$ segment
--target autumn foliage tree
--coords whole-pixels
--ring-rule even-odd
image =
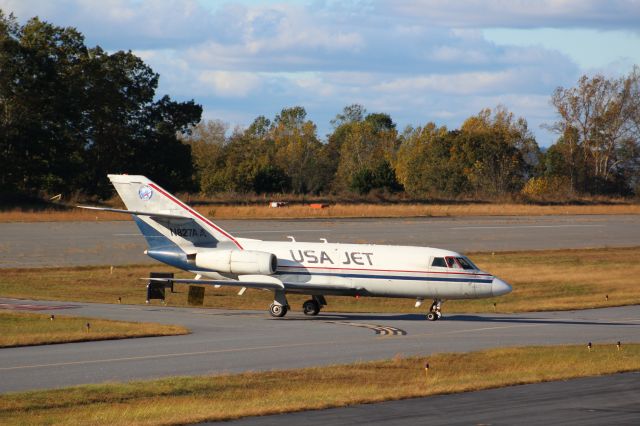
[[[615,79],[609,79],[601,75],[580,77],[576,87],[568,88],[558,87],[552,97],[552,102],[557,111],[559,119],[549,127],[561,136],[562,152],[565,168],[573,189],[579,192],[604,193],[609,192],[625,193],[638,183],[638,157],[640,138],[639,115],[640,117],[640,95],[639,91],[640,69],[636,65],[627,76]]]

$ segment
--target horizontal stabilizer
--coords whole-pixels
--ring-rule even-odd
[[[190,217],[180,215],[159,213],[155,212],[151,212],[137,211],[121,209],[108,208],[89,206],[81,206],[79,205],[75,207],[84,209],[117,213],[123,213],[136,215],[162,218],[175,219],[190,219]]]
[[[275,290],[284,290],[285,288],[283,283],[279,280],[272,277],[252,275],[252,281],[224,280],[192,279],[179,279],[157,278],[140,278],[148,281],[169,283],[170,282],[184,284],[196,284],[222,286],[242,287]],[[241,280],[244,276],[240,276]]]

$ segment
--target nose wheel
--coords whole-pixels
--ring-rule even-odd
[[[426,316],[427,320],[431,321],[435,321],[439,320],[442,316],[441,311],[442,300],[438,299],[434,299],[429,312]]]
[[[284,291],[280,290],[276,290],[274,293],[274,301],[269,307],[269,312],[272,317],[280,318],[285,316],[289,309],[289,305]]]
[[[287,306],[274,303],[272,303],[269,308],[269,312],[272,317],[280,318],[285,316],[288,311],[288,310]]]

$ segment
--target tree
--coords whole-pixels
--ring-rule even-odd
[[[275,158],[276,165],[287,174],[291,180],[291,189],[296,193],[318,192],[323,186],[323,182],[318,181],[316,172],[318,156],[322,146],[316,135],[316,125],[311,121],[306,119],[306,112],[304,108],[298,106],[284,109],[275,118],[271,131],[271,135],[275,144],[276,151]]]
[[[6,167],[0,173],[0,190],[6,192],[79,191],[108,197],[112,191],[106,177],[106,173],[143,173],[173,190],[190,188],[192,172],[190,148],[177,140],[176,135],[188,132],[189,127],[199,121],[202,109],[193,102],[174,103],[167,95],[154,101],[159,76],[139,58],[130,52],[105,53],[100,47],[86,48],[83,35],[75,29],[58,27],[33,17],[21,28],[12,16],[7,17],[0,11],[0,110],[3,116],[0,125],[0,154]]]
[[[549,127],[563,137],[568,148],[566,152],[573,189],[591,192],[607,192],[619,186],[620,177],[625,175],[624,165],[632,164],[634,160],[626,157],[633,153],[640,140],[638,117],[640,109],[640,98],[638,94],[638,86],[640,79],[640,70],[636,65],[629,75],[616,79],[608,79],[601,75],[591,77],[583,76],[579,79],[577,87],[569,88],[558,87],[553,94],[552,103],[556,109],[560,119]],[[586,167],[587,176],[582,187],[578,187],[575,178],[577,166],[575,152],[580,152],[581,161]],[[624,188],[617,188],[618,193]]]
[[[254,181],[258,173],[274,163],[275,155],[275,145],[266,129],[271,125],[270,121],[261,115],[244,131],[236,127],[225,147],[225,157],[224,178],[227,191],[231,191],[244,193],[253,191],[255,188]]]
[[[258,170],[253,181],[253,189],[257,194],[266,193],[283,193],[291,190],[291,178],[281,169],[276,166],[268,165]]]
[[[519,191],[530,176],[540,159],[540,152],[534,137],[528,129],[527,121],[523,118],[517,118],[503,106],[498,106],[493,111],[488,108],[482,110],[478,115],[468,118],[461,127],[461,136],[462,150],[465,154],[467,167],[466,173],[469,180],[477,192],[492,194],[502,194]]]
[[[366,109],[362,105],[358,104],[350,104],[352,105],[345,106],[342,113],[337,114],[335,118],[331,120],[331,124],[336,128],[346,124],[363,121],[366,114]]]
[[[448,131],[445,126],[439,128],[433,123],[429,123],[423,127],[415,129],[408,129],[405,134],[397,156],[398,160],[396,167],[396,171],[406,191],[413,196],[455,196],[470,191],[470,184],[465,174],[466,158],[461,150],[460,141],[460,131]]]
[[[397,147],[397,133],[395,125],[387,114],[368,114],[363,121],[353,121],[343,124],[335,130],[333,134],[339,134],[340,139],[340,155],[333,186],[337,190],[353,189],[354,178],[358,181],[367,176],[366,169],[372,174],[383,163],[393,164]],[[359,178],[354,176],[359,173]],[[359,184],[359,188],[365,188]]]
[[[228,183],[225,178],[224,170],[226,158],[226,143],[227,145],[226,133],[229,127],[228,124],[219,120],[210,120],[206,121],[202,121],[191,128],[191,133],[181,137],[182,141],[191,146],[192,158],[194,169],[194,179],[202,193],[209,194],[223,191],[228,187]]]

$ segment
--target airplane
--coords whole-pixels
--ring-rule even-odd
[[[427,247],[330,243],[324,239],[319,242],[270,241],[235,237],[143,175],[109,174],[109,178],[127,208],[120,209],[86,206],[77,207],[96,210],[130,214],[147,242],[146,254],[157,261],[196,274],[194,279],[149,278],[157,282],[241,287],[240,295],[248,288],[274,291],[274,299],[269,308],[270,315],[279,318],[284,317],[290,309],[286,294],[307,294],[311,298],[303,303],[302,310],[306,315],[317,315],[327,303],[325,296],[386,297],[416,299],[415,308],[420,307],[425,299],[433,301],[425,318],[433,322],[441,318],[441,307],[444,300],[496,297],[512,292],[511,286],[497,277],[481,270],[468,258],[454,251]]]

